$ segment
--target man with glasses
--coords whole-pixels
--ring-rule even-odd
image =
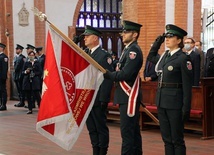
[[[143,57],[142,52],[137,42],[138,38],[140,34],[140,28],[143,26],[140,24],[125,20],[123,23],[123,30],[121,34],[124,45],[126,45],[120,58],[117,66],[116,71],[112,72],[108,71],[104,76],[111,79],[116,82],[116,87],[114,97],[114,103],[119,104],[120,118],[120,127],[122,139],[121,155],[142,155],[142,142],[139,123],[139,111],[141,100],[141,96],[142,94],[140,90],[140,80],[138,75],[143,63]]]
[[[201,60],[199,52],[196,52],[197,49],[195,49],[195,42],[193,38],[186,38],[184,42],[184,50],[186,53],[186,54],[190,56],[193,68],[193,74],[192,85],[195,86],[199,86],[200,78],[200,72]]]

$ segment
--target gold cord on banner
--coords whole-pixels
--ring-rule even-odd
[[[48,20],[46,15],[40,11],[35,7],[33,7],[32,10],[33,11],[35,16],[37,16],[40,21],[46,21],[55,32],[57,33],[65,40],[74,48],[89,62],[97,68],[103,73],[106,73],[106,70],[101,66],[92,58],[84,51],[76,44],[67,36],[62,32],[54,25],[49,21]]]

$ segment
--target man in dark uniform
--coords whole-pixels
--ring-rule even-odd
[[[109,78],[116,82],[116,87],[114,97],[114,103],[119,104],[120,118],[120,127],[122,139],[121,155],[142,155],[142,140],[140,131],[139,120],[139,109],[141,101],[142,95],[140,91],[140,87],[139,70],[141,69],[143,62],[143,57],[142,52],[137,42],[137,40],[140,34],[140,29],[143,25],[129,21],[123,21],[123,30],[121,34],[122,35],[123,43],[126,45],[120,58],[117,66],[116,71],[112,72],[107,71],[104,77]]]
[[[6,105],[7,101],[7,96],[6,83],[8,68],[8,58],[4,53],[4,52],[6,45],[2,43],[0,43],[0,111],[8,110],[7,109]]]
[[[170,49],[163,53],[156,65],[156,71],[158,74],[158,86],[156,98],[156,103],[158,110],[158,115],[160,126],[161,133],[164,143],[165,151],[165,155],[186,155],[186,148],[184,138],[184,122],[189,118],[191,106],[192,86],[192,68],[191,61],[190,57],[183,52],[182,49],[184,46],[183,41],[183,37],[187,35],[187,32],[180,28],[171,24],[167,24],[166,29],[167,33],[164,35],[157,38],[152,47],[148,56],[148,60],[157,60],[155,57],[161,45],[164,41],[165,36],[166,47]]]
[[[18,44],[17,43],[16,52],[16,56],[14,58],[14,82],[15,82],[19,97],[19,101],[20,101],[19,103],[14,105],[16,107],[24,107],[25,103],[24,104],[25,98],[22,88],[22,84],[23,78],[22,69],[25,62],[26,58],[22,53],[23,49],[25,48]]]
[[[107,153],[108,148],[109,144],[109,130],[106,124],[107,117],[106,115],[106,111],[108,103],[110,100],[110,96],[113,83],[114,82],[108,79],[104,79],[104,80],[101,85],[98,92],[91,111],[86,121],[87,129],[88,129],[91,142],[93,149],[93,155],[106,155]],[[89,50],[89,55],[104,68],[106,68],[111,71],[113,71],[111,55],[106,51],[99,46],[99,37],[101,36],[101,32],[98,30],[92,27],[87,25],[85,28],[85,32],[83,33],[84,37],[85,44]]]
[[[115,71],[117,64],[119,61],[117,58],[117,53],[116,52],[112,52],[112,55],[111,53],[113,61],[112,64],[114,71]]]
[[[192,86],[199,86],[200,79],[201,67],[200,69],[201,63],[201,59],[198,49],[195,48],[195,42],[193,38],[186,38],[184,42],[184,47],[186,54],[190,56],[192,64],[193,69],[193,73]]]
[[[155,71],[155,63],[150,62],[152,61],[147,60],[145,65],[144,74],[144,80],[147,81],[156,81],[158,77],[156,72]],[[157,56],[158,60],[160,56],[159,57],[159,53]]]
[[[207,50],[206,58],[205,67],[205,77],[214,77],[214,48],[211,48]]]
[[[43,47],[36,47],[35,49],[37,54],[37,58],[39,62],[41,65],[42,70],[41,83],[41,87],[40,94],[42,91],[43,77],[44,67],[45,63],[45,59],[46,57],[44,53],[42,51]]]

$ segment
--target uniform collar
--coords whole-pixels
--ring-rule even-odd
[[[91,49],[89,50],[91,50],[91,54],[101,45],[98,45],[96,46]]]
[[[170,54],[171,56],[180,50],[180,48],[177,48],[177,49],[170,51]]]

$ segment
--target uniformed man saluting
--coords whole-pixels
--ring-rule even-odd
[[[188,118],[190,114],[191,105],[192,85],[192,67],[190,57],[183,52],[182,49],[184,46],[183,37],[187,35],[187,32],[180,28],[169,23],[166,27],[166,34],[158,37],[151,48],[150,52],[148,56],[148,60],[152,61],[156,60],[155,56],[157,55],[158,50],[163,42],[165,37],[166,46],[169,50],[165,51],[160,58],[156,65],[156,71],[158,74],[158,87],[156,97],[156,103],[158,110],[158,116],[162,138],[164,142],[165,150],[165,155],[186,155],[186,148],[185,144],[183,130],[184,132],[184,123]]]
[[[8,57],[4,54],[4,50],[6,46],[5,44],[1,43],[0,44],[0,111],[8,110],[7,109],[6,105],[7,101],[7,96],[6,83],[8,68]]]

